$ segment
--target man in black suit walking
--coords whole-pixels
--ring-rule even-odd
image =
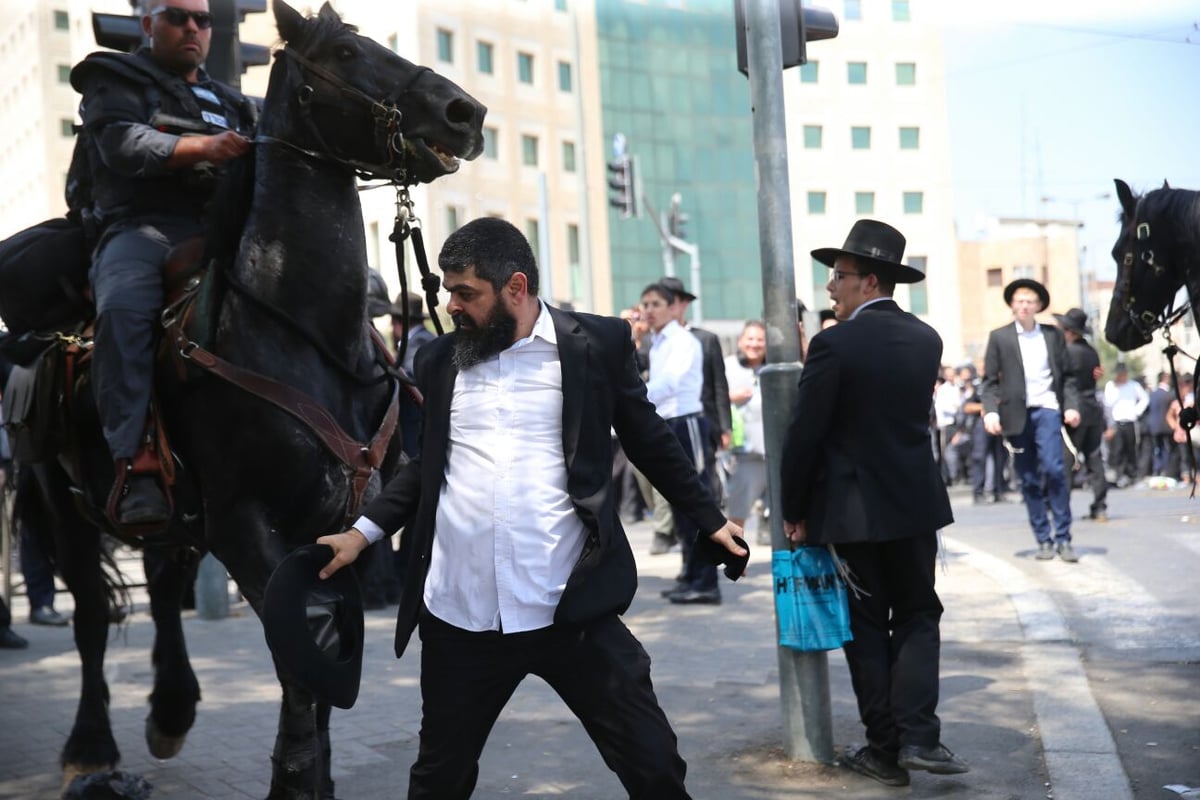
[[[418,759],[411,769],[408,797],[447,800],[469,797],[477,780],[478,759],[494,722],[522,679],[532,673],[546,679],[579,718],[633,799],[688,798],[675,736],[654,695],[646,652],[620,620],[636,592],[636,564],[613,502],[611,427],[631,460],[678,507],[689,509],[702,534],[696,544],[718,561],[747,556],[738,527],[726,522],[675,436],[649,402],[636,366],[629,325],[618,319],[558,311],[537,300],[538,271],[530,245],[515,227],[501,219],[481,218],[462,227],[448,238],[439,257],[456,332],[422,347],[415,364],[416,381],[424,396],[421,457],[403,466],[350,530],[318,539],[336,552],[323,578],[355,559],[370,541],[405,526],[413,545],[398,614],[395,648],[398,658],[419,626],[423,712]]]
[[[1069,430],[1077,464],[1086,468],[1088,481],[1094,494],[1090,507],[1089,518],[1101,522],[1107,521],[1107,484],[1101,446],[1106,425],[1103,405],[1097,397],[1097,379],[1103,372],[1098,354],[1084,336],[1092,334],[1086,313],[1081,308],[1072,308],[1065,314],[1053,314],[1066,339],[1067,371],[1074,376],[1078,397],[1079,423]],[[1068,491],[1074,482],[1069,476]]]
[[[1076,427],[1081,422],[1075,376],[1067,367],[1065,336],[1057,327],[1040,325],[1035,318],[1051,302],[1047,288],[1035,280],[1021,277],[1004,288],[1004,301],[1013,311],[1014,323],[991,331],[986,348],[984,379],[980,390],[984,408],[984,425],[988,433],[1006,436],[1014,449],[1014,468],[1018,475],[1029,521],[1038,544],[1037,559],[1052,560],[1056,553],[1066,562],[1078,561],[1072,546],[1069,489],[1063,463],[1062,425]],[[1047,504],[1053,517],[1054,534],[1047,513]]]
[[[924,280],[922,271],[901,263],[906,240],[895,228],[874,220],[858,220],[842,248],[815,249],[813,258],[833,269],[827,288],[840,323],[812,337],[799,385],[799,396],[784,446],[781,478],[784,528],[791,541],[813,545],[834,544],[863,591],[850,593],[849,606],[853,640],[843,646],[868,744],[844,754],[843,764],[886,785],[907,786],[911,768],[945,775],[966,772],[969,767],[941,744],[937,706],[939,691],[940,618],[943,608],[934,587],[937,531],[953,521],[947,492],[929,442],[929,408],[943,350],[941,339],[932,328],[899,307],[892,298],[896,284]]]

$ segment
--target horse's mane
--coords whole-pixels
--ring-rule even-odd
[[[306,18],[303,45],[303,52],[308,55],[322,46],[330,39],[345,33],[358,33],[358,27],[352,24],[344,22],[334,11],[323,8],[317,15]],[[283,46],[288,43],[281,40],[278,45]]]

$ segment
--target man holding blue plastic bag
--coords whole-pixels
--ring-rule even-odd
[[[938,700],[941,604],[934,587],[937,531],[953,521],[948,496],[931,448],[929,413],[943,348],[939,334],[891,299],[897,283],[915,283],[925,278],[922,270],[901,263],[906,242],[902,233],[881,222],[863,219],[855,223],[843,247],[813,250],[812,257],[832,270],[827,287],[839,324],[812,337],[799,385],[799,396],[784,447],[781,478],[784,528],[792,542],[816,546],[833,545],[853,578],[848,604],[853,639],[843,646],[867,739],[865,747],[849,749],[840,759],[848,768],[891,786],[909,785],[909,769],[950,775],[968,771],[968,765],[941,744]]]

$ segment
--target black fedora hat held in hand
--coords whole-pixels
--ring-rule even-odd
[[[342,568],[327,579],[321,580],[318,573],[334,556],[329,545],[309,544],[294,550],[275,568],[266,586],[261,616],[267,642],[281,670],[315,694],[318,700],[340,708],[350,709],[356,701],[360,685],[364,636],[362,596],[357,577],[351,568]]]

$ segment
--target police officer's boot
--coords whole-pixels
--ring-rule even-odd
[[[167,522],[170,517],[170,508],[166,497],[153,475],[134,471],[133,464],[126,459],[117,460],[117,468],[125,470],[126,477],[123,495],[118,501],[116,509],[116,522],[121,525],[153,525]]]

